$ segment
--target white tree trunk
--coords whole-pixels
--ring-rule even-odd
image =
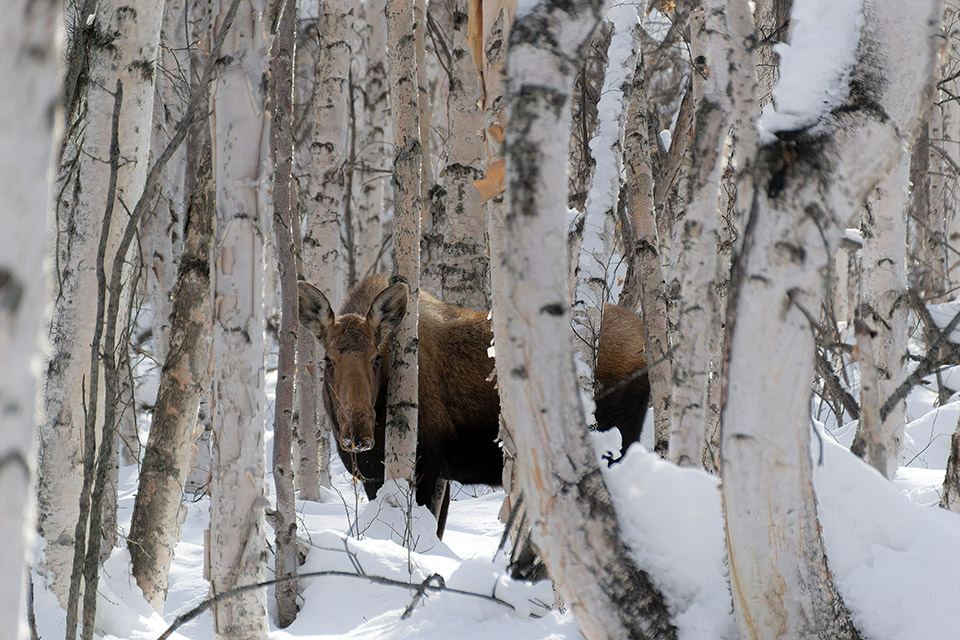
[[[893,169],[869,199],[861,218],[861,232],[863,237],[861,285],[857,333],[858,346],[864,341],[871,341],[872,363],[861,361],[862,390],[866,392],[868,378],[876,378],[876,397],[861,396],[862,412],[854,446],[861,441],[866,460],[891,481],[899,466],[904,443],[905,405],[900,401],[885,415],[880,407],[905,380],[908,360],[909,304],[907,293],[906,254],[906,208],[909,171],[909,159],[903,153]],[[863,371],[872,366],[874,371]]]
[[[505,291],[493,315],[498,342],[497,367],[505,421],[513,426],[520,483],[524,487],[535,538],[559,590],[577,617],[581,632],[587,638],[676,637],[661,597],[629,557],[582,418],[573,359],[567,265],[556,257],[565,255],[566,220],[556,212],[564,209],[566,197],[565,161],[570,127],[569,104],[576,59],[603,13],[602,2],[562,7],[546,2],[517,17],[510,36],[509,90],[507,104],[509,170],[503,276]]]
[[[609,301],[614,269],[613,258],[623,155],[624,117],[627,107],[623,99],[625,90],[632,80],[639,46],[638,14],[636,4],[613,5],[606,16],[613,26],[607,57],[607,66],[598,105],[598,121],[591,147],[595,167],[593,181],[587,195],[584,225],[576,275],[576,288],[572,312],[574,333],[578,336],[575,345],[580,358],[590,368],[581,370],[578,380],[581,390],[592,398],[596,390],[592,372],[596,372],[597,356],[603,305]]]
[[[267,231],[268,213],[265,181],[269,179],[268,125],[262,79],[266,67],[268,26],[260,23],[264,1],[242,3],[233,31],[228,36],[222,53],[232,62],[221,67],[213,86],[211,130],[216,188],[216,240],[213,259],[212,288],[214,299],[213,345],[215,366],[213,380],[213,424],[215,445],[211,483],[209,550],[209,577],[213,594],[263,580],[267,555],[264,534],[265,413],[264,366],[264,240]],[[256,589],[218,603],[213,607],[214,639],[264,638],[268,632],[265,590]],[[217,27],[228,6],[224,0],[218,12]]]
[[[351,47],[346,38],[353,28],[353,8],[350,0],[323,2],[318,20],[319,47],[314,72],[315,87],[310,108],[313,124],[310,152],[311,157],[308,205],[303,224],[302,277],[318,287],[330,301],[343,301],[347,275],[343,267],[344,254],[341,245],[341,220],[346,199],[344,169],[347,158],[347,134],[349,115],[348,79]],[[301,394],[298,430],[299,460],[299,485],[303,499],[318,500],[320,484],[329,485],[330,452],[328,442],[331,429],[329,418],[315,395],[312,399]],[[309,385],[312,390],[320,389],[322,378],[317,364],[322,358],[320,345],[308,334],[299,342],[305,347],[298,352],[298,386],[302,389]]]
[[[485,235],[486,221],[481,194],[472,184],[484,177],[484,151],[481,136],[483,124],[479,103],[481,92],[479,69],[471,54],[468,29],[470,1],[466,0],[451,0],[452,28],[449,77],[445,72],[441,77],[448,80],[447,107],[448,122],[447,157],[443,172],[444,200],[439,215],[432,220],[432,236],[438,240],[435,253],[428,263],[425,255],[422,276],[426,287],[429,279],[439,297],[445,302],[470,309],[486,309],[489,305],[489,261],[485,254]]]
[[[812,481],[811,437],[807,389],[813,373],[814,344],[808,316],[820,307],[822,274],[838,245],[844,225],[857,210],[863,196],[889,171],[901,147],[909,146],[916,131],[935,50],[936,1],[918,0],[913,2],[867,4],[857,58],[849,81],[860,89],[823,117],[814,132],[792,132],[790,142],[770,141],[756,154],[757,188],[745,233],[744,252],[735,269],[731,339],[728,394],[723,417],[723,495],[734,609],[741,638],[858,637],[833,583],[822,542]],[[769,416],[780,416],[772,426]]]
[[[111,119],[114,111],[112,92],[118,79],[123,82],[123,100],[120,116],[120,152],[123,160],[117,181],[117,198],[132,209],[141,195],[146,174],[155,72],[162,3],[143,1],[132,5],[101,1],[91,17],[78,8],[74,20],[90,25],[91,31],[78,27],[73,32],[67,87],[67,139],[59,153],[51,245],[55,255],[54,309],[49,331],[52,350],[45,362],[46,373],[42,395],[46,413],[40,426],[40,483],[39,487],[40,531],[46,542],[43,562],[47,583],[65,606],[73,556],[74,538],[80,509],[84,407],[83,387],[90,389],[90,344],[97,308],[95,269],[99,234],[108,191]],[[111,261],[119,240],[120,222],[114,223],[106,254]],[[91,32],[116,34],[109,48],[88,39]],[[84,57],[76,49],[90,49],[87,81],[80,83]],[[118,201],[114,210],[125,211]],[[127,218],[118,214],[114,220]]]
[[[363,82],[363,108],[357,114],[360,135],[357,144],[360,165],[359,176],[353,180],[359,190],[358,203],[355,218],[357,229],[355,244],[357,271],[360,278],[373,274],[381,268],[380,251],[383,233],[381,219],[385,207],[384,194],[392,164],[392,137],[388,116],[388,82],[387,78],[385,0],[370,0],[360,3],[356,10],[363,16],[364,29],[361,33],[360,70],[359,77]]]
[[[62,53],[56,47],[55,36],[62,17],[62,3],[57,0],[38,2],[19,0],[8,7],[0,29],[0,77],[10,96],[0,103],[0,114],[6,124],[0,131],[0,214],[5,230],[0,242],[0,362],[7,373],[0,382],[0,430],[4,435],[0,450],[0,575],[5,576],[0,591],[0,638],[27,639],[23,573],[29,562],[35,523],[33,492],[36,465],[34,429],[41,342],[40,328],[43,324],[49,283],[43,262],[46,252],[46,211],[49,204],[50,153],[56,141],[50,118],[57,92],[57,72]]]
[[[692,49],[695,59],[704,61],[693,75],[696,110],[691,151],[694,162],[689,171],[683,227],[683,246],[678,266],[681,277],[678,323],[672,367],[673,375],[672,419],[669,449],[670,458],[681,465],[701,466],[707,411],[707,391],[710,368],[710,330],[715,321],[715,280],[717,264],[717,222],[723,145],[729,124],[732,104],[728,94],[730,45],[725,10],[726,0],[706,0],[697,13],[703,12],[690,29],[699,33],[693,37]]]
[[[421,155],[415,44],[409,28],[415,19],[412,5],[406,0],[389,0],[387,6],[387,48],[389,56],[390,102],[393,119],[394,148],[396,153],[394,165],[394,207],[393,236],[397,275],[405,280],[409,288],[408,311],[390,344],[390,368],[387,401],[387,427],[385,447],[385,479],[406,479],[411,486],[415,486],[416,449],[418,425],[418,352],[417,345],[421,218],[422,202],[420,188]]]

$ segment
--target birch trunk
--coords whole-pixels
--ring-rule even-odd
[[[535,538],[559,591],[572,608],[585,638],[675,637],[662,597],[632,560],[621,539],[617,520],[585,429],[577,389],[569,311],[568,267],[564,263],[566,220],[556,212],[563,210],[566,189],[565,162],[570,123],[568,107],[576,68],[569,62],[576,59],[603,13],[603,2],[558,6],[547,1],[518,17],[511,31],[507,104],[509,168],[503,273],[505,292],[493,314],[498,344],[497,362],[505,421],[513,426],[520,483],[524,488]]]
[[[393,242],[396,258],[396,273],[410,287],[407,312],[389,346],[390,366],[387,405],[387,426],[385,448],[385,479],[406,479],[411,487],[415,485],[418,401],[418,356],[417,339],[422,201],[420,187],[421,153],[415,42],[410,27],[415,19],[412,5],[405,0],[389,0],[387,4],[387,40],[390,99],[395,150]]]
[[[866,396],[866,385],[861,396],[862,412],[852,450],[861,447],[867,461],[890,481],[899,467],[904,443],[905,405],[900,401],[885,415],[880,407],[905,380],[908,360],[909,304],[907,294],[906,261],[906,213],[909,161],[904,153],[894,168],[875,191],[863,211],[860,227],[864,242],[861,259],[861,287],[858,314],[857,338],[859,351],[863,354],[862,342],[871,342],[872,362],[861,361],[861,375],[865,384],[869,375],[863,368],[874,368],[869,373],[877,385],[875,397]]]
[[[279,628],[285,628],[296,620],[298,587],[296,579],[298,565],[297,542],[297,522],[292,461],[293,437],[294,381],[296,374],[296,349],[298,334],[298,314],[296,252],[294,244],[294,216],[298,215],[293,176],[293,78],[296,38],[297,10],[295,0],[283,0],[270,53],[271,144],[274,158],[274,176],[273,227],[279,265],[281,314],[279,333],[278,375],[275,398],[273,452],[273,473],[276,495],[276,509],[271,520],[275,531],[275,578],[290,580],[275,586]],[[309,449],[317,450],[316,441]]]
[[[62,19],[62,3],[56,0],[41,2],[19,0],[7,8],[6,18],[0,25],[0,78],[4,87],[12,93],[0,103],[0,114],[6,124],[0,131],[0,216],[6,231],[0,239],[0,362],[7,373],[0,382],[0,430],[4,435],[0,450],[0,575],[6,576],[0,588],[0,637],[14,640],[27,638],[23,573],[31,560],[35,514],[33,495],[36,466],[34,431],[39,412],[35,416],[40,355],[43,344],[39,329],[44,323],[49,280],[43,264],[47,247],[45,211],[49,205],[50,152],[59,132],[51,127],[50,113],[55,109],[58,69],[62,54],[56,46],[56,33]]]
[[[693,83],[696,106],[691,153],[693,162],[689,169],[682,239],[683,246],[678,265],[681,276],[678,322],[672,366],[673,376],[672,419],[669,448],[670,458],[681,465],[701,466],[707,413],[707,390],[710,368],[710,333],[716,307],[714,285],[716,276],[719,186],[723,164],[722,149],[728,128],[732,105],[728,94],[730,45],[725,12],[726,0],[706,0],[694,14],[692,44],[694,58],[705,62],[695,70]]]
[[[344,254],[341,245],[341,219],[348,194],[345,189],[344,168],[347,161],[347,130],[349,125],[348,84],[351,47],[346,35],[353,29],[353,9],[350,0],[336,0],[322,4],[318,24],[319,47],[314,72],[315,88],[311,107],[312,125],[310,177],[308,205],[302,228],[302,277],[319,288],[329,300],[343,300],[347,276],[343,268]],[[330,449],[321,445],[328,442],[331,429],[329,418],[317,399],[301,395],[301,412],[298,431],[300,482],[303,499],[318,500],[321,482],[320,469],[329,477]],[[321,348],[311,336],[306,336],[304,348],[299,354],[298,374],[301,388],[319,389],[321,384],[320,370],[317,364],[322,358]]]
[[[958,422],[958,428],[951,437],[950,448],[950,454],[948,458],[944,481],[940,506],[956,513],[960,513],[960,422]]]
[[[230,62],[222,67],[213,87],[211,129],[216,189],[216,237],[211,288],[214,298],[213,344],[215,366],[213,380],[213,426],[215,443],[211,487],[208,571],[213,594],[263,580],[267,554],[264,537],[265,473],[264,425],[266,404],[264,385],[264,241],[267,228],[266,181],[269,174],[268,127],[262,80],[266,67],[267,27],[259,22],[265,6],[260,0],[244,4],[223,49]],[[213,605],[214,637],[227,639],[265,637],[268,631],[265,590],[256,589]],[[221,3],[218,22],[226,10],[225,3]]]
[[[362,126],[358,143],[360,168],[359,179],[354,180],[360,191],[356,216],[357,230],[355,243],[358,274],[361,278],[374,273],[380,268],[380,251],[383,231],[380,219],[385,208],[384,193],[387,178],[390,174],[392,139],[387,113],[388,82],[387,78],[385,0],[368,0],[363,2],[361,11],[364,19],[365,28],[362,34],[362,63],[360,76],[363,80],[363,106],[361,113]]]
[[[578,262],[572,318],[576,349],[581,361],[590,368],[578,376],[580,389],[591,399],[596,391],[593,374],[597,367],[597,347],[599,339],[603,305],[610,301],[617,209],[619,198],[623,150],[625,102],[624,93],[632,78],[639,48],[638,18],[636,5],[612,6],[607,16],[612,25],[606,68],[598,105],[598,123],[591,145],[594,164],[594,178],[587,193],[584,224]]]
[[[122,211],[121,201],[132,208],[143,190],[150,137],[150,122],[162,3],[142,2],[132,4],[104,2],[77,7],[73,20],[87,26],[73,28],[65,92],[67,126],[66,139],[59,150],[51,245],[55,255],[54,309],[48,333],[52,349],[44,364],[46,372],[42,393],[45,415],[40,426],[40,480],[39,485],[40,531],[45,540],[43,566],[47,583],[66,608],[74,546],[87,523],[78,523],[82,493],[89,499],[89,484],[83,489],[81,459],[92,466],[95,446],[83,446],[84,402],[82,387],[90,388],[90,339],[97,313],[95,266],[102,217],[107,205],[111,119],[114,112],[112,91],[119,79],[123,84],[119,145],[124,161],[116,179],[116,209]],[[119,242],[119,224],[113,224],[105,255],[113,256]],[[97,33],[115,34],[109,46],[92,36]]]
[[[849,82],[860,89],[823,117],[815,132],[791,131],[789,143],[778,140],[763,145],[757,156],[757,190],[745,235],[743,253],[737,261],[727,326],[731,332],[728,394],[723,417],[723,495],[734,610],[741,638],[859,638],[832,580],[820,532],[813,486],[808,397],[797,389],[806,389],[813,374],[814,342],[807,315],[820,307],[822,274],[838,246],[844,224],[856,212],[863,196],[889,171],[901,147],[910,145],[916,132],[936,48],[937,3],[919,0],[905,3],[866,4],[857,58]],[[775,429],[770,427],[770,415],[782,416]],[[790,148],[790,161],[783,155]]]
[[[202,397],[209,393],[212,361],[211,356],[210,252],[213,231],[214,199],[210,149],[201,164],[184,222],[184,249],[174,290],[168,353],[164,361],[150,432],[141,468],[128,541],[132,564],[132,572],[146,599],[158,612],[162,612],[168,586],[168,575],[186,511],[182,504],[185,484],[193,455],[199,405]]]
[[[188,196],[186,192],[186,167],[187,149],[186,144],[172,159],[162,178],[161,191],[163,195],[156,208],[143,221],[142,243],[145,272],[144,295],[151,308],[152,350],[158,362],[164,362],[169,344],[174,301],[170,294],[176,286],[180,256],[183,250],[183,224]],[[152,134],[151,157],[169,141],[172,129],[183,116],[191,86],[191,61],[188,55],[187,0],[165,0],[163,19],[160,37],[162,44],[160,62],[167,73],[158,74],[155,95]],[[147,403],[153,404],[154,398],[143,398]]]
[[[645,350],[654,416],[654,433],[668,432],[671,413],[671,363],[668,355],[667,318],[664,282],[656,222],[654,215],[653,180],[646,113],[647,105],[642,68],[642,57],[638,57],[631,95],[626,114],[624,147],[626,162],[629,213],[635,236],[635,245],[627,248],[634,253],[645,334]]]
[[[432,221],[432,234],[438,238],[437,255],[423,265],[424,284],[430,278],[442,300],[451,304],[472,309],[489,309],[489,262],[485,252],[485,235],[486,221],[481,194],[472,184],[484,177],[484,151],[480,134],[483,128],[483,115],[479,107],[481,91],[479,69],[472,55],[469,39],[470,5],[479,9],[478,3],[467,0],[452,0],[452,40],[450,49],[447,103],[448,125],[447,162],[442,173],[445,197],[441,217]]]

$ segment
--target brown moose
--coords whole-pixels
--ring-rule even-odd
[[[419,401],[416,499],[419,505],[429,505],[439,478],[470,484],[502,485],[503,458],[497,442],[499,399],[494,382],[490,380],[494,362],[487,353],[493,337],[487,313],[448,305],[421,291],[419,301]],[[300,321],[326,347],[322,391],[326,410],[332,421],[338,452],[346,467],[361,479],[371,500],[384,482],[384,446],[387,376],[387,341],[406,311],[408,288],[403,282],[388,286],[387,275],[377,275],[366,278],[349,291],[336,317],[328,300],[316,287],[304,281],[299,282]],[[624,446],[638,440],[650,392],[642,352],[644,339],[641,319],[625,309],[606,304],[601,336],[596,377],[602,387],[597,396],[596,418],[602,431],[618,425],[623,435]],[[449,492],[444,496],[438,519],[438,532],[442,534],[449,502]]]

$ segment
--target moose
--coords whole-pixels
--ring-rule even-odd
[[[419,297],[419,341],[417,475],[416,498],[419,505],[430,505],[439,478],[466,484],[502,485],[503,457],[497,441],[499,422],[499,396],[493,378],[494,360],[487,354],[493,336],[487,312],[460,308],[443,302],[422,290]],[[405,314],[409,290],[403,282],[388,285],[386,274],[369,276],[350,289],[336,316],[329,301],[317,288],[305,281],[298,282],[299,320],[325,347],[322,395],[326,411],[331,420],[339,454],[348,470],[361,480],[370,500],[384,483],[384,452],[389,338]],[[620,427],[625,447],[638,439],[650,393],[643,355],[644,338],[642,320],[626,309],[605,304],[600,338],[596,379],[601,385],[595,413],[600,430]],[[438,516],[438,535],[442,535],[449,503],[449,488],[443,497]]]

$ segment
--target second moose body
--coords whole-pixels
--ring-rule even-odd
[[[416,503],[429,505],[439,478],[467,484],[501,485],[503,460],[497,440],[499,425],[499,398],[493,378],[494,361],[487,353],[493,337],[487,313],[454,307],[422,291],[419,300],[419,399]],[[388,287],[387,275],[374,275],[363,280],[350,291],[336,316],[324,294],[308,283],[299,282],[300,320],[325,347],[326,357],[322,392],[326,409],[332,421],[339,454],[346,467],[362,480],[367,494],[372,500],[384,481],[384,457],[387,375],[387,340],[406,311],[408,288],[402,282]],[[642,320],[627,310],[605,304],[596,378],[606,388],[598,393],[596,415],[600,429],[620,427],[625,445],[638,440],[649,395],[648,381],[644,373]],[[441,534],[450,495],[446,495],[438,519]]]

